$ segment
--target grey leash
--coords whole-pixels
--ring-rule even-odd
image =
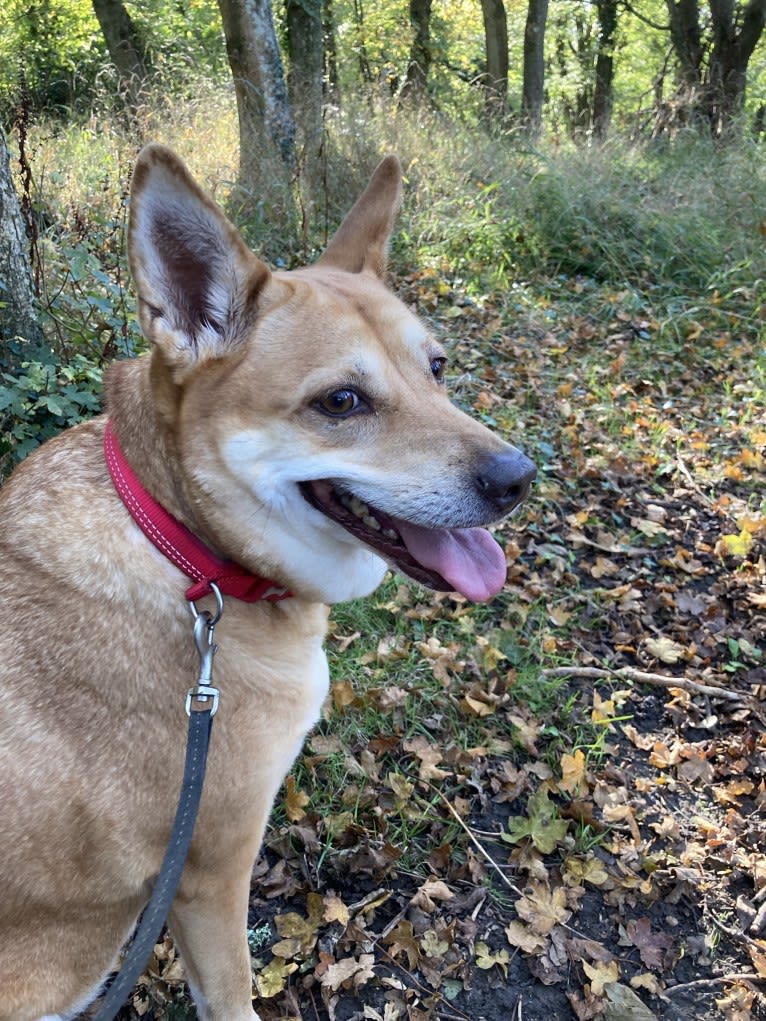
[[[93,1021],[112,1021],[132,991],[158,940],[177,889],[188,853],[198,812],[203,786],[213,717],[218,709],[219,690],[212,685],[212,667],[216,646],[213,641],[214,629],[223,612],[223,597],[218,587],[211,583],[217,602],[216,615],[206,611],[198,612],[192,601],[191,605],[194,618],[194,637],[200,660],[200,672],[197,686],[189,690],[186,699],[186,709],[189,721],[183,781],[175,818],[165,856],[149,902],[144,910],[120,970],[108,987]]]

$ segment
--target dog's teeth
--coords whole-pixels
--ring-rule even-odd
[[[383,532],[381,523],[376,519],[369,506],[355,495],[343,492],[338,494],[338,498],[344,507],[350,511],[365,524],[368,528],[379,532]],[[384,534],[391,538],[397,538],[396,533],[389,528]]]
[[[399,539],[395,530],[389,528],[384,530],[382,534],[387,538],[395,540]]]

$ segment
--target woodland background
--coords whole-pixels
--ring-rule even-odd
[[[521,514],[497,529],[509,567],[506,590],[486,607],[427,592],[392,575],[370,600],[334,608],[328,646],[334,685],[325,713],[284,789],[254,878],[250,933],[256,1006],[264,1019],[364,1021],[652,1021],[742,1021],[766,1017],[766,735],[762,705],[766,689],[766,0],[481,0],[386,2],[204,0],[4,0],[0,19],[0,478],[48,436],[98,411],[103,367],[142,351],[124,249],[130,171],[139,145],[154,139],[175,147],[267,260],[286,267],[314,259],[383,152],[398,151],[406,175],[406,201],[391,254],[391,283],[450,347],[449,383],[456,402],[523,448],[540,467],[535,492]],[[169,937],[160,944],[122,1018],[192,1019],[182,968]]]

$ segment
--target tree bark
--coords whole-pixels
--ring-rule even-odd
[[[541,127],[544,92],[544,42],[549,0],[529,0],[523,47],[523,80],[521,113],[523,127],[533,137],[538,135]]]
[[[709,0],[711,19],[710,38],[707,45],[701,24],[698,0],[666,0],[670,21],[671,40],[679,63],[681,96],[691,114],[695,113],[708,123],[713,134],[719,136],[728,131],[741,108],[744,97],[749,60],[766,26],[766,0],[750,0],[743,6],[735,4],[734,0]]]
[[[508,39],[506,11],[503,0],[481,0],[485,38],[486,70],[483,81],[485,93],[485,108],[489,122],[504,118],[507,108],[509,58],[508,53]]]
[[[146,47],[141,35],[124,6],[121,0],[92,0],[92,5],[106,42],[112,62],[116,69],[129,106],[136,108],[149,71],[149,64]]]
[[[698,0],[665,0],[669,16],[671,40],[679,65],[681,86],[690,91],[700,86],[704,51],[700,21]]]
[[[295,165],[295,125],[289,103],[281,57],[275,34],[270,0],[218,0],[221,13],[229,63],[233,76],[238,113],[240,144],[240,185],[255,195],[259,190],[259,172],[263,166],[274,162],[281,163],[286,181]]]
[[[596,61],[593,103],[593,129],[595,137],[604,139],[610,127],[613,103],[614,51],[618,17],[618,0],[599,0],[597,7],[599,26],[598,48]]]
[[[0,340],[1,344],[0,361],[7,365],[17,360],[13,348],[22,345],[32,345],[39,348],[43,342],[43,336],[37,315],[37,305],[31,270],[27,238],[20,206],[11,175],[10,156],[4,135],[0,129]]]
[[[418,103],[426,97],[428,77],[432,61],[430,30],[430,22],[432,6],[432,0],[410,0],[409,5],[410,22],[414,33],[407,67],[406,76],[401,92],[401,99],[413,99]]]
[[[287,83],[291,106],[296,120],[300,141],[305,145],[318,148],[321,143],[322,126],[324,52],[322,13],[322,0],[286,0],[287,45],[289,58],[289,65]]]
[[[746,87],[748,63],[766,25],[766,0],[752,0],[735,16],[732,0],[709,0],[712,19],[713,44],[710,58],[707,84],[710,91],[710,115],[713,131],[717,136],[726,131],[742,107]]]
[[[353,13],[355,29],[355,47],[357,54],[360,74],[363,82],[371,85],[373,77],[366,46],[366,28],[364,18],[363,0],[353,0]]]
[[[339,106],[341,102],[339,79],[335,21],[332,0],[325,0],[322,5],[323,17],[324,86],[327,101]]]

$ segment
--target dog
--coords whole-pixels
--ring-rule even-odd
[[[112,364],[106,380],[106,413],[62,433],[25,460],[0,491],[0,851],[4,879],[0,905],[0,1021],[62,1021],[93,1002],[150,895],[168,841],[182,774],[187,722],[182,700],[198,670],[187,591],[190,577],[141,526],[115,476],[125,464],[152,499],[207,549],[243,574],[265,580],[264,599],[228,597],[217,630],[216,677],[222,689],[196,832],[168,920],[202,1021],[256,1021],[246,929],[251,874],[273,800],[328,692],[328,670],[323,644],[330,604],[372,593],[391,566],[432,589],[458,591],[471,600],[488,600],[502,588],[506,570],[503,552],[486,530],[525,498],[536,470],[526,456],[451,404],[445,388],[446,353],[422,322],[383,284],[389,239],[402,197],[401,168],[395,156],[385,157],[316,264],[290,271],[272,271],[248,249],[241,236],[173,152],[155,143],[141,150],[132,177],[128,255],[149,354]],[[212,588],[201,582],[194,603],[197,614],[215,606]]]

